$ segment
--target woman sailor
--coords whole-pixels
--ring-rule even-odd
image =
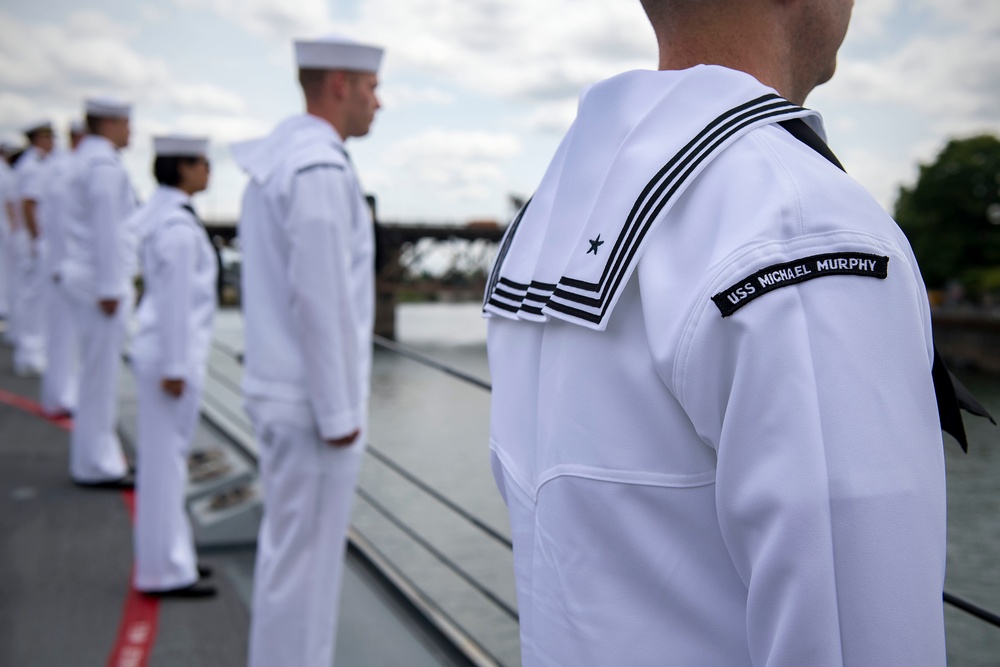
[[[185,506],[186,459],[198,417],[202,382],[211,339],[212,322],[216,308],[216,258],[207,234],[190,204],[192,194],[205,190],[209,182],[208,139],[168,136],[154,138],[154,175],[161,186],[130,222],[137,235],[145,291],[137,312],[137,332],[133,341],[132,358],[138,399],[137,500],[135,535],[135,588],[150,595],[180,597],[204,597],[216,594],[214,587],[199,582],[200,575],[208,576],[207,568],[199,568]]]

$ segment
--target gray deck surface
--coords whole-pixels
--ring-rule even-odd
[[[29,667],[105,665],[114,646],[129,584],[132,556],[130,519],[121,492],[83,489],[72,485],[67,474],[68,434],[52,423],[0,403],[0,665]],[[219,597],[198,601],[162,600],[156,641],[148,664],[152,667],[235,667],[245,664],[254,550],[250,547],[200,553],[201,561],[215,567]],[[414,667],[468,664],[357,557],[349,555],[344,586],[337,664],[343,667]],[[13,376],[10,349],[0,346],[0,389],[35,401],[38,395],[38,380]],[[202,440],[221,437],[203,424],[198,437]]]

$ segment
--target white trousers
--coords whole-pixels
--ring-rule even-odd
[[[120,300],[115,316],[106,316],[99,308],[96,300],[73,300],[74,311],[80,342],[80,377],[77,408],[74,414],[74,427],[70,442],[70,474],[73,479],[80,482],[96,482],[120,479],[127,474],[128,468],[116,430],[117,418],[117,387],[121,361],[121,352],[133,298],[129,294]]]
[[[21,251],[18,265],[17,320],[17,337],[15,342],[14,369],[18,374],[40,373],[44,370],[46,362],[45,355],[44,300],[47,295],[44,285],[44,248],[40,242],[32,242],[25,234],[22,239],[24,245]]]
[[[42,377],[40,400],[43,409],[51,413],[66,411],[73,412],[76,406],[78,383],[77,371],[79,351],[76,330],[76,322],[73,311],[73,302],[61,285],[50,277],[46,280],[45,316],[46,368]]]
[[[134,534],[135,571],[134,588],[143,591],[165,590],[189,585],[198,581],[197,561],[191,527],[185,507],[185,489],[187,478],[187,456],[197,423],[201,394],[201,386],[188,384],[180,398],[174,398],[161,389],[162,375],[156,367],[133,364],[138,404],[138,439],[136,469],[136,516]]]
[[[254,582],[249,654],[249,667],[331,667],[333,658],[346,538],[354,492],[364,453],[363,441],[346,448],[334,448],[323,442],[316,429],[283,423],[254,421],[260,456],[261,481],[264,489],[264,514],[259,534]]]
[[[8,309],[7,316],[7,325],[4,335],[4,339],[8,344],[16,345],[18,334],[19,279],[20,267],[25,234],[22,230],[9,232],[5,240],[5,266],[7,281]]]
[[[10,233],[9,229],[0,229],[0,318],[7,318],[9,310],[9,285],[8,274],[10,262],[8,255],[8,250]],[[7,226],[6,216],[0,213],[0,225]]]

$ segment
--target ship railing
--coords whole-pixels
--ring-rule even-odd
[[[374,341],[377,346],[449,375],[463,382],[487,391],[492,391],[491,384],[469,374],[440,362],[410,347],[380,336],[375,336]],[[507,547],[512,548],[511,541],[491,528],[391,461],[383,454],[373,450],[373,455],[395,470],[413,484],[471,523]],[[946,590],[942,592],[944,602],[985,622],[1000,628],[1000,615]],[[507,612],[516,618],[516,611],[501,601],[497,601]],[[492,593],[483,593],[492,598]]]
[[[420,577],[408,570],[406,560],[384,543],[381,535],[366,535],[362,527],[351,527],[350,547],[378,571],[402,597],[475,666],[486,667],[516,663],[517,657],[495,639],[483,640],[482,626],[461,615],[454,604],[442,603]],[[408,541],[411,554],[413,544],[477,595],[483,607],[493,609],[496,622],[509,628],[510,641],[515,643],[518,614],[513,596],[505,593],[510,586],[483,580],[495,577],[475,575],[476,563],[465,553],[465,565],[447,552],[455,545],[436,544],[433,538],[423,534],[391,507],[392,500],[379,497],[378,488],[359,484],[358,499]],[[508,555],[512,552],[512,541],[507,535],[448,497],[378,448],[369,443],[367,453],[372,459],[455,518],[456,525],[464,525],[496,549]],[[493,391],[490,383],[439,361],[411,347],[377,336],[373,340],[377,347],[449,376],[460,382],[486,392]],[[213,406],[210,420],[226,432],[239,434],[236,439],[247,456],[256,461],[257,455],[251,427],[240,411],[222,403]],[[1000,615],[948,591],[943,591],[943,602],[995,627],[1000,627]],[[209,371],[235,395],[239,393],[237,370],[217,365]],[[239,367],[243,359],[241,352],[216,341],[213,347]],[[506,660],[497,653],[507,652]]]

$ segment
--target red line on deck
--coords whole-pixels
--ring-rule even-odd
[[[0,403],[3,403],[43,419],[65,430],[72,430],[73,424],[72,418],[68,417],[55,417],[51,415],[41,407],[41,405],[31,400],[0,389]]]
[[[157,598],[144,595],[136,590],[130,585],[123,612],[116,643],[108,662],[108,667],[146,667],[155,641],[157,629],[159,602]],[[133,490],[122,491],[122,496],[133,522],[135,511],[135,500]]]
[[[146,667],[155,640],[158,620],[159,599],[141,594],[131,586],[132,577],[130,573],[129,585],[116,642],[108,661],[108,667]],[[47,421],[66,431],[72,430],[73,423],[71,418],[55,418],[48,414],[38,403],[18,395],[0,389],[0,402]],[[134,522],[135,505],[134,492],[130,490],[122,491],[122,498],[128,510],[130,517]]]

